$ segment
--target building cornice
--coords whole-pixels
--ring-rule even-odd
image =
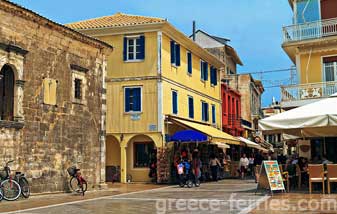
[[[202,59],[208,62],[219,69],[226,67],[224,63],[204,49],[185,35],[168,22],[163,23],[156,23],[136,25],[126,26],[122,26],[102,28],[86,29],[79,29],[78,31],[80,32],[96,38],[110,36],[127,34],[151,32],[155,32],[162,31],[166,35],[177,42],[188,50],[190,50],[193,54],[198,56]]]
[[[19,5],[6,0],[1,0],[0,3],[0,10],[13,14],[13,15],[33,22],[37,24],[45,27],[59,32],[66,36],[78,40],[82,42],[100,49],[105,48],[107,49],[109,54],[112,50],[112,46],[106,43],[94,38],[89,37],[79,32],[60,24],[46,18],[34,12]]]

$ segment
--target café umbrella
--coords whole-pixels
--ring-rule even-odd
[[[302,137],[320,137],[337,136],[337,93],[328,98],[312,103],[275,115],[261,120],[259,122],[259,129],[267,133],[279,133]]]

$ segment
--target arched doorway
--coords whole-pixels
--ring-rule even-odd
[[[120,177],[121,159],[121,153],[120,144],[118,140],[113,136],[107,136],[106,139],[106,182],[120,182]]]
[[[148,182],[152,180],[149,176],[151,162],[157,160],[157,156],[155,143],[151,137],[144,135],[136,135],[130,139],[127,145],[126,151],[127,155],[127,175],[131,175],[132,181],[137,182]]]
[[[5,65],[1,68],[0,73],[0,120],[13,120],[14,118],[14,90],[15,78],[13,69],[8,65]]]

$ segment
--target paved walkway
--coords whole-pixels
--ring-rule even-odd
[[[250,213],[255,214],[285,214],[283,213],[292,214],[302,213],[313,214],[320,214],[325,213],[323,214],[333,213],[333,214],[337,213],[337,194],[325,195],[321,194],[310,194],[306,193],[295,193],[275,194],[267,200],[259,205],[255,210]]]
[[[0,213],[2,213],[19,210],[26,210],[32,208],[47,206],[51,206],[64,203],[68,203],[85,201],[110,196],[146,190],[159,188],[164,187],[159,185],[145,184],[124,184],[116,183],[112,184],[110,183],[107,190],[93,191],[86,192],[85,197],[78,194],[67,193],[57,194],[51,194],[32,196],[27,199],[21,198],[17,201],[10,202],[4,200],[0,202]]]
[[[243,180],[225,180],[217,182],[202,184],[200,188],[195,187],[191,188],[182,188],[175,186],[158,186],[138,185],[138,192],[133,184],[129,184],[126,188],[132,188],[132,191],[119,192],[110,190],[103,193],[92,193],[88,194],[84,197],[72,195],[50,196],[49,205],[46,201],[46,198],[42,196],[35,197],[21,202],[6,202],[1,204],[1,207],[6,204],[11,207],[11,210],[20,209],[20,212],[10,212],[13,213],[55,214],[70,213],[103,213],[116,213],[123,214],[136,213],[138,214],[161,213],[248,213],[268,198],[267,196],[254,194],[256,185],[253,181]],[[36,205],[30,208],[18,205],[17,203],[30,203]]]

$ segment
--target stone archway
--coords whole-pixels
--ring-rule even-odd
[[[126,149],[126,156],[128,157],[126,161],[127,163],[126,174],[132,177],[132,181],[137,182],[147,182],[151,180],[149,176],[149,165],[151,158],[156,157],[156,153],[154,153],[154,149],[156,148],[156,144],[154,140],[150,136],[144,135],[135,135],[128,141]]]
[[[105,159],[106,157],[105,164],[106,176],[105,181],[107,182],[111,182],[120,181],[120,177],[118,180],[113,180],[117,178],[112,176],[116,173],[120,173],[121,163],[121,149],[120,144],[117,138],[113,136],[109,135],[106,138],[106,152]]]

